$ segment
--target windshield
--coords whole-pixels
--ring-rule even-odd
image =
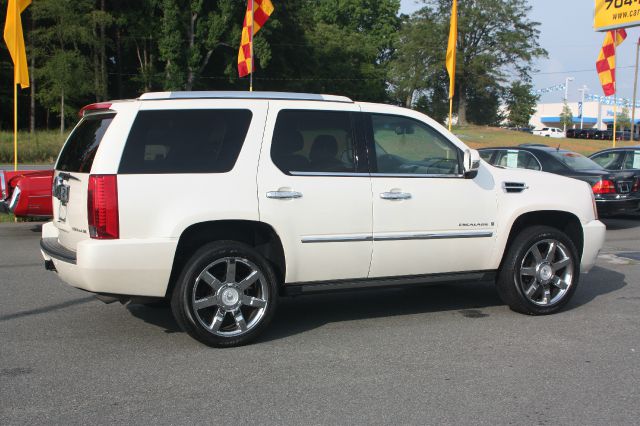
[[[596,163],[592,160],[580,154],[575,152],[560,151],[550,152],[552,156],[573,170],[604,170],[600,165]]]

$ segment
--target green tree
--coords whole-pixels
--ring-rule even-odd
[[[307,62],[302,70],[309,72],[296,77],[309,79],[305,85],[313,91],[344,94],[360,100],[379,101],[387,99],[387,72],[396,33],[400,22],[398,16],[399,0],[343,0],[339,2],[332,0],[320,0],[315,7],[300,8],[300,19],[307,23],[304,40],[308,48]]]
[[[536,107],[539,96],[532,93],[533,86],[530,83],[517,81],[512,83],[507,92],[505,99],[505,103],[508,110],[508,122],[510,126],[527,127],[530,119],[536,111]]]
[[[107,58],[107,42],[106,30],[113,22],[113,17],[106,9],[106,0],[99,0],[99,7],[93,9],[90,13],[90,17],[92,26],[91,51],[94,79],[94,86],[93,90],[96,101],[104,101],[108,96]]]
[[[215,2],[206,2],[202,0],[162,0],[161,6],[163,13],[160,39],[159,44],[161,59],[165,62],[165,80],[164,87],[168,90],[192,90],[208,64],[215,50],[223,45],[230,47],[225,36],[234,28],[242,24],[240,20],[240,12],[246,5],[230,0],[222,0]],[[256,56],[261,53],[264,62],[266,58],[264,45],[259,46],[256,41]],[[239,45],[239,31],[237,44]]]
[[[38,91],[36,96],[48,110],[59,114],[61,134],[65,129],[65,118],[73,116],[79,102],[86,100],[85,96],[91,92],[91,85],[87,77],[90,73],[87,56],[82,49],[91,45],[92,25],[91,15],[94,3],[90,0],[39,0],[32,10],[36,28],[32,33],[34,49],[34,54],[41,58],[35,62],[40,65],[34,70],[39,83]]]
[[[537,57],[546,56],[547,52],[539,46],[539,23],[528,19],[531,7],[526,0],[470,0],[459,2],[456,80],[456,95],[458,107],[458,119],[460,124],[466,124],[470,97],[483,91],[485,87],[499,86],[504,89],[507,73],[516,72],[521,79],[527,81],[531,72],[532,61]],[[451,5],[451,0],[425,0],[426,6],[439,20],[439,26],[448,34]],[[433,54],[440,59],[443,69],[446,51],[446,43]]]
[[[560,115],[560,123],[565,129],[573,126],[573,115],[571,109],[567,103],[565,99],[562,111]]]
[[[617,117],[617,127],[621,130],[630,130],[631,126],[631,121],[630,117],[629,108],[625,106],[626,107],[623,107],[621,111]]]
[[[404,105],[408,108],[414,107],[414,101],[421,100],[421,108],[426,107],[425,101],[429,96],[423,92],[427,91],[435,86],[435,82],[443,75],[441,58],[432,54],[444,45],[446,36],[439,21],[429,9],[424,9],[411,16],[402,16],[403,20],[396,41],[396,49],[390,65],[389,74],[389,81],[391,85],[391,93],[396,102]]]

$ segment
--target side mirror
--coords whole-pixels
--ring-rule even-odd
[[[463,163],[464,173],[465,177],[472,178],[476,175],[479,168],[480,162],[480,155],[478,151],[474,149],[466,149],[464,152]]]

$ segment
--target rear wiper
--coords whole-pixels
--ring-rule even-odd
[[[58,176],[64,180],[73,180],[80,181],[80,179],[74,176],[69,173],[65,172],[61,172]]]

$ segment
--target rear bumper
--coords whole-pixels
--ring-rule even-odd
[[[606,226],[598,220],[594,220],[583,226],[583,233],[584,240],[582,257],[581,262],[581,272],[586,273],[594,266],[599,252],[604,244],[606,230]]]
[[[609,216],[618,214],[622,214],[634,212],[640,210],[640,198],[628,198],[624,199],[596,199],[596,204],[599,216]]]
[[[58,243],[58,230],[50,221],[42,228],[41,252],[46,262],[53,265],[60,278],[71,286],[95,293],[100,293],[156,297],[164,297],[167,290],[178,239],[155,239],[85,240],[79,243],[75,252],[64,247]]]

